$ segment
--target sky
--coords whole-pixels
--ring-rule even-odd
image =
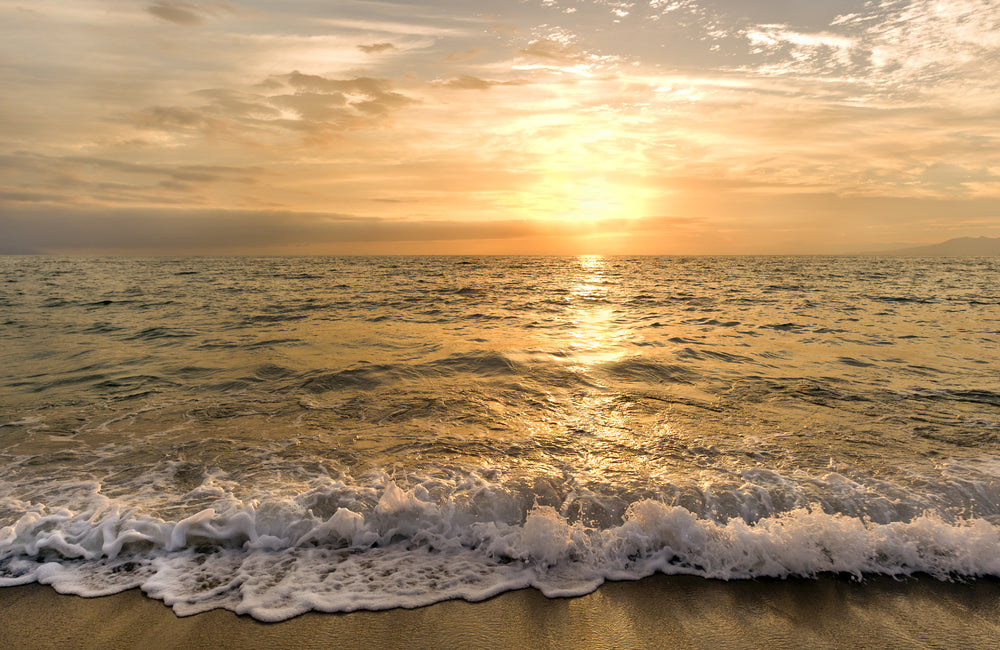
[[[0,0],[0,252],[148,254],[763,254],[864,252],[967,236],[1000,236],[1000,0],[489,0],[415,0],[411,2],[345,0]]]

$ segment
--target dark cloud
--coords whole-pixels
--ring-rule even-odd
[[[391,51],[397,49],[391,42],[381,42],[379,43],[358,45],[357,48],[361,51],[367,54],[375,54],[387,51]]]
[[[366,218],[334,213],[251,210],[77,208],[7,204],[0,212],[0,240],[16,250],[59,251],[139,251],[169,253],[186,251],[227,252],[285,247],[347,244],[410,243],[482,240],[509,240],[536,237],[571,237],[579,234],[580,225],[572,222],[539,223],[531,220],[514,219],[473,222],[443,219],[397,220]],[[647,219],[606,219],[591,224],[596,232],[674,231],[689,224],[694,220],[674,217],[658,217]]]
[[[648,252],[655,252],[656,242],[674,243],[694,237],[701,253],[748,253],[760,248],[763,244],[749,235],[754,209],[773,210],[771,203],[749,207],[742,218],[721,221],[704,217],[672,216],[604,219],[586,222],[556,221],[543,223],[522,219],[471,222],[445,219],[397,220],[358,217],[345,214],[262,210],[85,208],[18,203],[0,195],[0,252],[21,252],[194,253],[285,252],[292,248],[314,252],[362,250],[426,250],[429,242],[512,241],[541,239],[552,242],[565,241],[581,235],[608,234],[638,238],[652,246]],[[989,199],[975,200],[877,199],[811,195],[786,198],[790,230],[763,252],[851,252],[849,239],[839,240],[839,231],[853,227],[868,229],[876,216],[888,213],[910,225],[922,225],[921,237],[943,235],[941,214],[963,215],[946,221],[948,232],[995,223],[997,201]],[[800,217],[807,210],[816,217],[815,223],[804,225]],[[715,235],[705,236],[708,223],[712,222]],[[817,233],[827,238],[828,244],[817,243]]]
[[[62,194],[54,194],[34,191],[0,191],[0,204],[7,203],[32,203],[61,202],[65,201],[67,197]]]
[[[147,12],[161,19],[178,25],[191,26],[202,24],[211,18],[217,17],[221,14],[226,13],[232,14],[236,13],[236,8],[231,4],[222,0],[207,2],[189,2],[182,0],[158,0],[146,8]]]
[[[0,239],[12,250],[66,251],[79,250],[124,251],[135,250],[168,252],[201,250],[222,252],[283,246],[372,242],[413,242],[476,239],[506,239],[537,235],[541,227],[530,222],[517,220],[476,223],[453,221],[394,221],[354,217],[336,213],[304,213],[272,211],[142,209],[80,209],[9,205],[0,211]]]

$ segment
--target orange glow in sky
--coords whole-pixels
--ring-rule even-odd
[[[964,236],[1000,236],[1000,127],[995,116],[1000,87],[1000,0],[838,0],[822,3],[673,0],[541,0],[302,3],[212,0],[111,0],[29,4],[0,0],[0,72],[5,96],[0,111],[0,252],[230,253],[627,253],[646,254],[863,252]]]

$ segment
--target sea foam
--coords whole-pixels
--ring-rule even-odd
[[[293,498],[238,505],[229,500],[176,522],[142,514],[96,493],[89,508],[79,511],[30,505],[15,523],[0,530],[0,587],[40,581],[64,593],[97,596],[137,587],[185,615],[222,607],[266,621],[282,620],[309,611],[346,611],[420,606],[447,599],[481,600],[508,590],[533,586],[549,597],[583,595],[607,580],[633,580],[656,573],[694,575],[723,580],[840,574],[862,579],[867,573],[897,576],[925,573],[943,580],[1000,575],[1000,528],[982,518],[947,520],[932,512],[904,521],[881,523],[807,507],[789,510],[749,523],[739,517],[722,522],[700,517],[682,507],[651,500],[632,502],[619,525],[600,529],[569,521],[553,507],[536,505],[518,522],[471,520],[456,502],[433,503],[422,488],[404,489],[389,480],[375,508],[364,514],[341,507],[328,517],[318,517]]]

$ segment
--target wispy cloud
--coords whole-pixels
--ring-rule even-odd
[[[255,185],[266,171],[254,166],[241,167],[204,164],[152,164],[85,156],[50,157],[25,151],[0,156],[0,168],[6,181],[0,188],[8,201],[18,203],[37,203],[56,207],[123,204],[149,206],[183,203],[209,203],[211,193],[221,191],[246,192],[246,187]],[[35,191],[26,193],[16,188],[31,186]]]
[[[357,45],[357,48],[366,54],[376,54],[384,52],[396,50],[397,48],[390,42],[382,42],[378,43]]]
[[[473,47],[466,50],[453,52],[443,59],[445,62],[452,63],[462,63],[473,59],[484,53],[483,49],[477,47]]]
[[[780,23],[751,26],[743,31],[753,54],[764,58],[754,70],[759,73],[824,78],[851,84],[854,93],[866,93],[873,99],[915,100],[920,97],[938,101],[961,85],[966,93],[977,94],[984,88],[997,89],[1000,70],[1000,3],[995,0],[912,0],[908,2],[884,0],[868,4],[863,11],[838,16],[823,31],[805,32]]]
[[[466,90],[486,90],[498,86],[517,86],[526,85],[527,81],[518,79],[503,81],[485,79],[469,75],[462,75],[443,81],[436,81],[434,85],[453,89]]]
[[[182,0],[158,0],[147,6],[146,11],[158,18],[178,25],[189,26],[200,25],[211,19],[217,18],[227,14],[234,14],[238,12],[235,6],[224,0],[211,0],[198,2]]]
[[[366,33],[381,34],[416,35],[439,37],[452,37],[466,34],[470,31],[462,26],[435,24],[427,19],[414,20],[409,22],[386,20],[372,20],[349,18],[324,18],[317,22],[328,28]]]

